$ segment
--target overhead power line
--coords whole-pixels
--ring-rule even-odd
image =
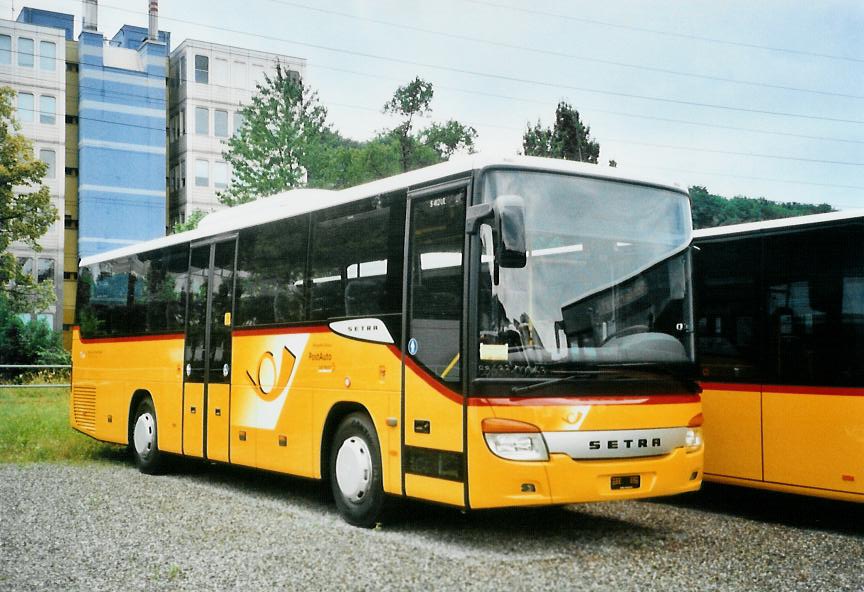
[[[270,3],[330,15],[411,31],[490,46],[504,48],[604,65],[704,80],[779,90],[855,99],[864,99],[863,95],[799,87],[711,75],[629,63],[523,45],[512,44],[444,31],[436,30],[384,20],[356,15],[351,13],[312,6],[287,0],[264,0]]]
[[[561,89],[654,102],[691,106],[780,117],[854,124],[864,124],[864,120],[812,115],[806,114],[739,107],[664,97],[657,97],[577,86],[478,71],[410,60],[401,58],[351,50],[304,42],[225,27],[205,24],[180,18],[161,16],[162,19],[218,31],[242,35],[347,55],[412,66],[457,73],[466,75],[556,89]],[[142,11],[124,8],[102,3],[101,7],[139,15],[147,14]]]
[[[864,63],[864,58],[808,51],[798,49],[757,44],[699,35],[641,27],[545,11],[497,3],[489,0],[464,0],[470,3],[529,14],[533,14],[606,27],[685,39],[737,47],[806,56],[857,63]]]

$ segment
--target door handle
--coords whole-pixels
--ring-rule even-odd
[[[215,411],[215,416],[221,416],[221,410],[220,408],[216,408]]]
[[[191,406],[190,409],[190,413],[195,415],[197,410],[195,406]]]

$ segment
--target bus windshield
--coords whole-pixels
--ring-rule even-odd
[[[478,319],[480,351],[479,378],[525,377],[542,378],[585,370],[606,371],[627,366],[650,370],[663,367],[690,366],[693,359],[689,256],[687,249],[691,239],[689,204],[686,194],[644,185],[553,173],[508,170],[487,172],[483,185],[483,201],[493,204],[499,196],[519,196],[524,204],[525,264],[521,269],[496,265],[492,225],[481,226],[482,253]]]

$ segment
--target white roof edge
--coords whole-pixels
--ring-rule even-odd
[[[83,258],[80,262],[80,267],[136,253],[149,251],[238,230],[258,224],[310,212],[376,195],[387,193],[404,188],[409,188],[440,179],[452,177],[493,166],[520,166],[536,170],[568,173],[623,182],[644,183],[687,194],[686,190],[679,184],[643,175],[630,174],[625,170],[593,164],[547,158],[521,156],[493,157],[476,154],[452,159],[446,162],[337,191],[314,189],[296,189],[280,193],[245,204],[210,214],[204,218],[196,229],[142,242]],[[304,198],[315,197],[314,203],[299,203]]]
[[[707,238],[739,234],[761,232],[785,228],[819,224],[860,218],[864,218],[864,209],[853,209],[841,211],[785,218],[756,222],[722,226],[694,231],[694,239]]]

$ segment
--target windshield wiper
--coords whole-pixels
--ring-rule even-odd
[[[589,370],[582,370],[573,372],[565,376],[550,379],[524,386],[518,387],[514,387],[510,390],[512,394],[531,391],[541,387],[579,379],[584,379],[589,377],[593,377],[604,374],[619,374],[615,371],[605,370],[587,371]]]

